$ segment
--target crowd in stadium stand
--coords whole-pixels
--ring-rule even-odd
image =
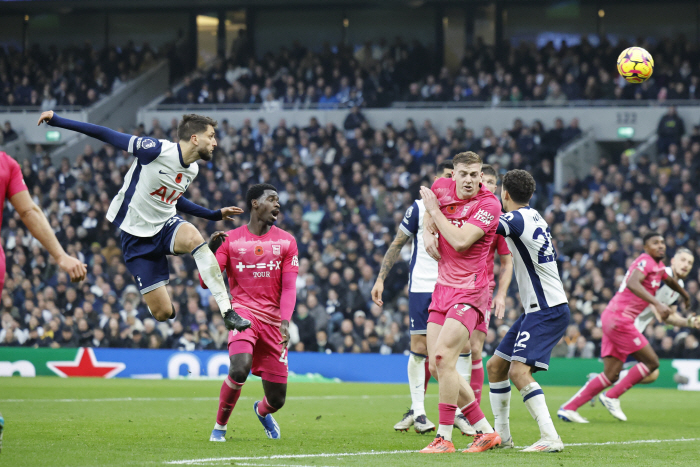
[[[581,100],[665,100],[696,99],[700,97],[700,52],[697,45],[683,39],[663,40],[655,44],[641,44],[657,59],[653,78],[639,86],[630,86],[617,75],[614,65],[619,53],[627,44],[612,45],[604,39],[594,47],[583,37],[580,44],[557,48],[551,43],[539,49],[532,43],[523,43],[518,46],[504,45],[499,53],[480,42],[467,47],[459,69],[452,74],[445,66],[437,72],[428,49],[415,40],[410,44],[398,38],[393,42],[368,43],[358,48],[340,45],[333,49],[327,45],[318,53],[296,44],[273,53],[269,53],[258,59],[241,47],[234,48],[236,53],[187,79],[177,91],[168,93],[162,104],[257,104],[271,110],[282,108],[349,108],[353,106],[384,107],[395,101],[418,102],[478,102],[495,105],[505,102],[537,101],[554,106]]]
[[[631,164],[629,151],[614,160],[604,160],[584,179],[571,183],[561,193],[553,193],[552,159],[556,148],[579,133],[577,122],[514,122],[511,128],[476,135],[461,121],[440,135],[428,121],[372,129],[357,108],[347,115],[344,127],[322,126],[313,117],[305,127],[288,126],[285,122],[249,121],[235,128],[223,120],[218,127],[219,143],[213,162],[202,163],[200,173],[187,192],[192,201],[213,208],[231,205],[243,206],[248,186],[266,181],[278,187],[282,209],[276,225],[296,235],[300,257],[297,304],[293,319],[291,348],[296,351],[405,353],[409,348],[407,284],[410,246],[406,246],[385,283],[384,309],[371,302],[370,293],[381,261],[407,208],[417,199],[420,185],[432,183],[436,165],[464,150],[475,150],[501,173],[514,168],[531,170],[537,182],[537,197],[533,201],[551,226],[563,282],[570,299],[572,322],[553,354],[560,357],[598,357],[601,344],[600,314],[618,286],[630,261],[642,251],[641,237],[652,228],[664,234],[670,257],[681,244],[700,255],[700,195],[695,184],[700,166],[700,133],[670,135],[659,161],[651,164],[643,157]],[[122,260],[117,231],[104,217],[108,204],[121,186],[132,157],[107,145],[95,153],[88,145],[75,162],[50,160],[38,145],[35,156],[23,163],[23,174],[33,197],[46,213],[62,245],[88,263],[89,279],[78,285],[71,284],[21,224],[8,203],[1,235],[7,257],[7,274],[2,297],[0,346],[68,347],[72,346],[197,349],[225,349],[228,335],[211,293],[200,287],[192,256],[170,257],[172,274],[169,288],[177,313],[177,320],[158,324],[151,316]],[[700,358],[697,333],[657,324],[646,332],[661,357]],[[505,319],[492,319],[483,351],[490,355],[521,310],[514,279],[508,294]],[[148,134],[142,125],[133,130],[134,134],[176,139],[176,119],[169,123],[156,121]],[[190,219],[206,235],[246,223],[245,216],[232,223]],[[698,260],[685,283],[696,310],[700,300]],[[683,121],[670,109],[667,118]]]
[[[35,106],[45,110],[66,106],[90,106],[119,86],[154,65],[157,53],[146,44],[138,47],[131,42],[122,47],[108,47],[98,50],[89,43],[79,46],[68,47],[60,49],[54,45],[43,48],[36,44],[28,48],[25,53],[12,48],[8,50],[0,46],[0,106]]]

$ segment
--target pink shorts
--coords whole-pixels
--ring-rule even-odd
[[[236,310],[240,316],[251,321],[251,327],[243,332],[229,331],[228,346],[229,355],[244,353],[253,354],[251,373],[269,382],[286,384],[288,376],[287,349],[282,347],[279,343],[282,339],[279,327],[260,321],[253,313],[246,309],[240,308]]]
[[[492,310],[493,300],[493,289],[490,290],[488,301],[487,310],[484,314],[484,321],[476,326],[475,331],[479,331],[485,334],[487,334],[490,322]]]
[[[469,331],[470,335],[485,319],[483,311],[488,305],[488,295],[483,291],[477,291],[473,289],[460,289],[437,284],[432,296],[432,301],[429,307],[430,312],[428,321],[442,326],[447,318],[452,318],[461,322]]]
[[[613,357],[625,363],[628,356],[644,348],[648,343],[647,339],[634,327],[634,321],[612,310],[606,309],[601,316],[603,336],[602,338],[601,357]]]

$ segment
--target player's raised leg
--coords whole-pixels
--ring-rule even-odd
[[[588,423],[588,420],[583,417],[577,412],[578,408],[595,397],[605,389],[613,384],[618,378],[624,362],[611,356],[603,357],[604,365],[604,371],[598,375],[592,378],[568,401],[559,409],[557,413],[558,417],[564,421],[579,423]]]
[[[148,292],[142,293],[147,306],[153,317],[157,320],[162,322],[175,317],[175,310],[173,306],[169,295],[165,286],[161,286]]]
[[[256,401],[253,407],[256,415],[263,426],[267,437],[271,439],[279,439],[281,436],[281,431],[279,426],[272,414],[281,409],[285,403],[287,388],[287,383],[280,380],[276,382],[270,381],[263,379],[263,387],[265,395],[263,401]]]
[[[231,414],[240,396],[242,388],[252,367],[252,359],[253,345],[248,342],[237,342],[234,352],[243,352],[230,355],[230,361],[229,372],[221,387],[219,399],[219,405],[217,413],[215,426],[210,437],[210,441],[219,442],[225,442],[226,438],[227,424]],[[230,343],[228,351],[232,351]]]
[[[660,360],[649,343],[643,348],[631,355],[639,362],[634,367],[630,369],[626,376],[610,389],[604,393],[600,394],[599,399],[612,415],[619,420],[626,421],[627,418],[621,409],[620,404],[619,397],[627,391],[633,386],[639,383],[645,378],[658,369]]]
[[[216,258],[199,232],[192,224],[183,223],[175,235],[173,246],[173,250],[176,254],[191,253],[197,265],[202,280],[211,291],[219,307],[225,323],[228,329],[242,331],[250,327],[250,321],[241,317],[231,308],[229,295],[223,280],[220,267]]]

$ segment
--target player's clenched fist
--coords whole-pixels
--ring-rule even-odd
[[[38,122],[38,126],[45,122],[47,123],[53,118],[54,114],[55,113],[51,110],[42,113],[40,117]]]
[[[222,231],[217,231],[212,234],[209,241],[208,245],[211,251],[215,253],[227,237],[226,233]]]
[[[58,262],[59,267],[68,274],[72,282],[79,282],[85,279],[87,272],[87,265],[75,258],[67,255],[64,255]]]

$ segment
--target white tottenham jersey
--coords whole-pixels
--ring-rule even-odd
[[[423,239],[425,206],[422,200],[416,200],[407,210],[399,228],[407,235],[413,238],[410,266],[409,285],[409,292],[418,293],[431,293],[434,291],[438,275],[438,264],[426,251]]]
[[[151,237],[160,231],[168,219],[176,215],[176,202],[181,197],[198,173],[200,167],[195,162],[185,167],[179,144],[147,137],[134,137],[130,141],[128,151],[136,157],[125,177],[123,186],[111,203],[107,215],[107,219],[125,232],[138,237]]]
[[[501,215],[496,233],[504,236],[513,255],[514,269],[522,302],[526,313],[529,313],[567,303],[567,300],[559,274],[556,262],[557,255],[553,245],[549,227],[537,211],[529,207],[523,207],[517,210]]]
[[[660,302],[669,306],[669,307],[675,305],[680,295],[663,282],[655,295],[655,296]],[[639,332],[643,333],[651,322],[655,319],[655,316],[650,305],[641,312],[635,319],[635,327]],[[670,277],[674,277],[672,268],[669,266],[665,268],[667,273]],[[678,284],[682,287],[684,287],[684,283],[682,279],[677,279]]]

